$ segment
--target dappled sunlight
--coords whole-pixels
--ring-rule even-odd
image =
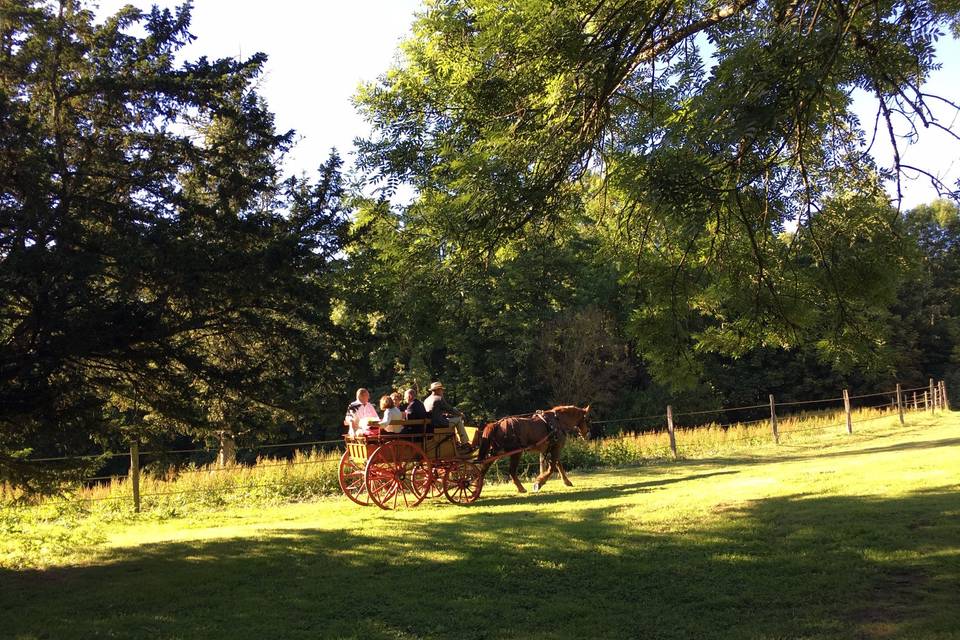
[[[15,631],[36,632],[30,621],[44,619],[58,637],[90,637],[111,629],[121,636],[142,628],[162,629],[165,637],[266,637],[294,618],[305,637],[382,638],[789,637],[834,638],[873,637],[881,627],[890,637],[911,638],[953,633],[957,620],[952,601],[960,583],[960,442],[954,436],[957,422],[947,422],[920,434],[905,433],[801,453],[788,449],[772,458],[717,459],[574,474],[575,487],[552,484],[539,494],[516,495],[510,487],[494,487],[469,509],[436,501],[407,512],[385,512],[336,500],[203,515],[197,522],[139,522],[112,539],[115,546],[87,558],[85,566],[63,566],[47,571],[0,572],[2,603],[25,612]],[[122,603],[134,587],[164,594],[165,598],[123,608],[121,617],[105,603]],[[898,490],[886,494],[877,488],[891,484]],[[208,593],[197,599],[198,584]]]

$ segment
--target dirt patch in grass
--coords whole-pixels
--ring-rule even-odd
[[[876,581],[866,595],[869,603],[851,613],[851,621],[857,625],[860,639],[879,639],[893,637],[900,631],[904,622],[921,614],[918,610],[923,604],[925,589],[930,580],[926,573],[915,567],[895,567],[884,572]]]

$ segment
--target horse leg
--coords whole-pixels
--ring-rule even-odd
[[[555,452],[552,448],[549,452],[550,462],[547,466],[547,470],[537,476],[534,486],[534,491],[539,491],[546,483],[552,475],[556,466],[558,459]]]
[[[566,486],[573,486],[573,483],[570,481],[562,464],[558,460],[557,465],[557,469],[563,481]]]
[[[479,464],[480,471],[481,477],[481,481],[485,480],[485,477],[489,469],[493,462],[483,463]]]
[[[519,493],[525,493],[526,490],[520,481],[517,472],[521,455],[518,453],[511,456],[510,455],[509,474],[515,485]]]

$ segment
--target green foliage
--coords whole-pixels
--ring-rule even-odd
[[[417,384],[422,391],[432,379],[442,378],[460,407],[479,420],[511,412],[525,412],[551,401],[551,383],[543,373],[545,337],[557,327],[550,322],[561,317],[574,318],[586,308],[616,312],[616,273],[598,257],[598,240],[584,227],[585,234],[565,233],[558,229],[511,241],[479,258],[441,236],[441,232],[418,216],[416,205],[408,210],[391,210],[385,202],[360,202],[350,245],[349,291],[344,302],[339,322],[368,336],[366,380],[379,391]]]
[[[886,309],[893,301],[906,254],[899,219],[883,194],[883,181],[894,174],[878,169],[861,146],[866,134],[851,111],[849,94],[855,87],[873,90],[888,117],[892,110],[926,118],[918,87],[934,65],[932,42],[941,27],[957,17],[956,7],[927,2],[889,2],[871,7],[823,2],[813,11],[798,3],[741,1],[728,3],[567,2],[463,0],[434,4],[420,16],[396,66],[357,94],[357,102],[376,130],[359,148],[362,169],[389,194],[404,181],[416,190],[416,200],[402,213],[409,228],[429,228],[463,275],[477,261],[504,246],[538,242],[545,230],[584,233],[568,222],[588,211],[586,223],[598,226],[599,250],[614,266],[620,285],[636,292],[623,303],[638,351],[658,382],[688,389],[702,379],[705,353],[740,357],[757,348],[810,349],[839,369],[881,370],[886,363]]]
[[[900,169],[878,167],[865,149],[871,134],[850,112],[850,91],[866,89],[878,99],[883,119],[928,116],[922,82],[935,65],[932,42],[959,15],[956,1],[802,4],[783,0],[708,2],[464,0],[431,3],[414,25],[396,66],[360,90],[356,103],[374,126],[372,137],[358,143],[359,185],[346,189],[336,153],[311,178],[283,178],[279,168],[294,136],[277,130],[257,87],[265,58],[178,61],[191,37],[189,4],[174,12],[127,7],[99,25],[81,2],[0,1],[0,404],[0,481],[51,491],[94,470],[117,471],[122,463],[98,458],[34,465],[30,458],[124,449],[132,439],[156,450],[232,436],[242,445],[299,434],[334,435],[351,388],[367,385],[375,394],[443,379],[450,399],[477,421],[562,403],[590,404],[606,418],[662,413],[667,403],[690,411],[764,402],[771,391],[782,401],[835,396],[841,387],[872,391],[896,378],[913,386],[933,374],[959,389],[960,340],[956,208],[943,201],[899,216],[883,193]],[[627,460],[631,454],[610,448],[607,460]],[[310,496],[322,482],[294,490]]]
[[[891,346],[895,353],[895,366],[905,379],[924,385],[928,376],[946,379],[949,388],[956,388],[960,383],[957,366],[960,362],[960,208],[953,202],[941,200],[928,205],[921,206],[904,213],[904,224],[914,247],[914,254],[908,274],[900,288],[897,303],[893,308],[892,337]]]
[[[224,429],[263,437],[279,429],[301,429],[318,411],[318,398],[342,389],[335,353],[344,341],[330,321],[330,305],[344,230],[340,162],[334,155],[321,169],[318,181],[282,180],[277,167],[293,135],[275,130],[272,116],[254,89],[266,57],[175,62],[180,49],[191,40],[189,4],[175,11],[126,8],[99,25],[81,2],[48,3],[24,0],[0,3],[0,137],[5,152],[0,160],[0,342],[0,479],[45,489],[64,474],[64,465],[30,465],[24,458],[83,453],[138,439],[159,444],[182,432],[202,437]]]

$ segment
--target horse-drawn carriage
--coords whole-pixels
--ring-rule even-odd
[[[358,504],[365,505],[372,503],[384,509],[416,506],[427,497],[443,495],[450,501],[457,504],[469,504],[479,497],[483,483],[483,474],[476,460],[476,451],[466,455],[458,454],[454,427],[436,427],[432,433],[395,434],[383,431],[376,435],[345,436],[346,448],[339,465],[339,483],[345,495]],[[425,428],[430,420],[409,420],[393,424]],[[478,429],[467,426],[467,437],[473,439]]]
[[[424,433],[398,434],[381,431],[375,435],[344,435],[346,447],[339,464],[339,484],[344,494],[355,503],[362,505],[375,504],[384,509],[418,506],[425,498],[443,495],[452,503],[463,505],[475,502],[481,493],[487,468],[501,458],[511,457],[509,473],[519,491],[525,491],[517,475],[520,454],[526,451],[539,451],[549,458],[551,465],[536,478],[534,487],[537,491],[556,469],[566,485],[571,484],[559,460],[559,452],[568,434],[587,438],[590,428],[587,408],[564,406],[526,416],[514,416],[491,423],[484,428],[481,446],[468,454],[458,453],[455,427],[438,427],[427,433],[428,420],[414,420],[392,423],[396,425],[423,427]],[[476,440],[478,427],[465,426],[468,440]]]

